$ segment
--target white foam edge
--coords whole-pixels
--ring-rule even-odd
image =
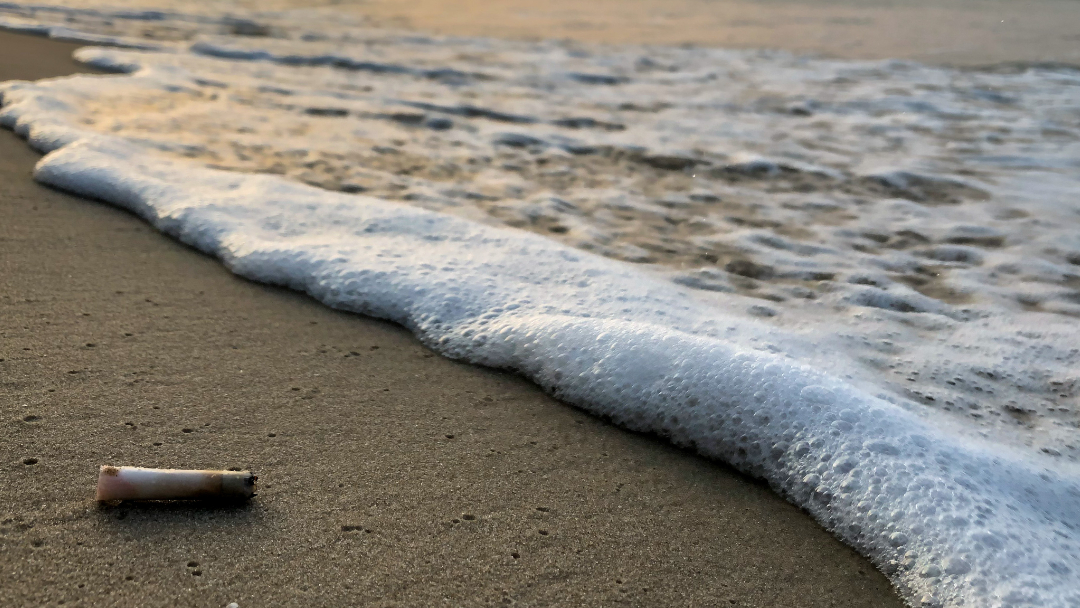
[[[167,234],[216,257],[242,277],[303,291],[329,306],[392,320],[410,328],[422,341],[443,354],[478,364],[518,371],[564,401],[636,431],[652,432],[758,477],[868,557],[892,579],[908,602],[947,605],[1021,605],[1076,606],[1080,599],[1074,576],[1080,569],[1080,484],[1073,470],[1055,471],[1019,452],[961,437],[820,371],[782,357],[652,323],[590,317],[591,303],[544,300],[544,293],[567,295],[564,286],[586,281],[590,287],[573,294],[637,293],[633,307],[670,306],[673,286],[656,281],[620,263],[582,252],[533,234],[489,226],[379,199],[328,192],[273,176],[230,173],[170,160],[123,139],[81,131],[64,119],[73,110],[44,88],[22,83],[0,85],[5,106],[0,121],[49,154],[36,166],[35,179],[51,186],[131,210]],[[291,235],[281,227],[308,223],[306,231]],[[521,290],[540,298],[521,302]]]
[[[59,41],[84,43],[137,50],[159,50],[166,47],[159,44],[153,44],[142,42],[126,37],[102,35],[83,32],[62,26],[47,25],[0,18],[0,30],[9,31],[16,33],[42,36]]]

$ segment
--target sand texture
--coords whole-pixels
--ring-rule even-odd
[[[212,260],[156,233],[136,218],[110,207],[47,190],[29,179],[36,155],[8,131],[0,139],[0,423],[0,595],[7,606],[223,606],[232,600],[246,606],[593,605],[900,606],[887,581],[871,565],[763,486],[648,437],[628,433],[562,405],[516,377],[440,359],[397,326],[331,310],[297,294],[243,281]],[[97,466],[106,464],[168,467],[250,468],[260,475],[260,494],[250,505],[227,508],[179,504],[97,506],[92,500]],[[80,69],[69,58],[73,45],[0,33],[0,80],[52,77]]]

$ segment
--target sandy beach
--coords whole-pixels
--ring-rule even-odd
[[[15,606],[488,606],[1071,606],[1077,601],[1080,392],[1075,318],[1080,317],[1080,238],[1076,236],[1080,3],[1071,0],[600,0],[596,2],[299,0],[65,0],[63,7],[0,6],[0,80],[4,122],[51,154],[45,160],[11,130],[0,132],[0,604]],[[94,503],[97,470],[100,465],[252,470],[260,477],[259,496],[242,505]],[[28,83],[93,70],[119,74]],[[18,31],[112,46],[86,48]]]
[[[67,605],[290,606],[378,605],[901,606],[886,579],[861,557],[760,484],[650,437],[628,433],[559,403],[516,376],[460,364],[436,356],[398,326],[328,309],[305,296],[240,280],[214,261],[157,233],[138,219],[109,206],[52,191],[30,181],[36,154],[10,132],[0,132],[0,197],[5,219],[0,228],[2,422],[0,436],[5,482],[0,488],[1,592],[9,606]],[[98,506],[91,500],[97,467],[103,463],[165,467],[250,468],[260,475],[260,495],[246,507],[222,508],[174,504]],[[0,80],[53,77],[81,70],[69,57],[77,45],[0,33]]]

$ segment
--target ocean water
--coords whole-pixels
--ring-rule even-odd
[[[47,154],[35,171],[38,181],[131,209],[167,233],[220,258],[237,274],[307,292],[330,306],[395,320],[444,355],[520,372],[560,398],[631,429],[653,432],[759,477],[875,562],[914,606],[1080,606],[1080,174],[1080,71],[1061,66],[1017,65],[962,71],[898,61],[844,63],[772,52],[448,38],[379,29],[329,10],[179,13],[160,1],[152,10],[108,10],[80,1],[71,8],[0,4],[0,27],[104,44],[79,50],[77,59],[115,74],[3,84],[1,122]]]

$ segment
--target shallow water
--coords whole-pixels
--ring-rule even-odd
[[[1073,577],[1080,564],[1078,509],[1080,314],[1080,72],[1036,67],[964,72],[903,62],[837,62],[760,52],[437,38],[363,27],[323,11],[227,18],[8,8],[8,25],[63,24],[65,37],[109,37],[136,49],[84,48],[78,59],[129,76],[75,77],[32,85],[5,85],[3,118],[48,152],[37,179],[134,209],[167,232],[221,257],[239,274],[304,290],[331,305],[397,320],[448,355],[521,371],[564,399],[635,429],[655,431],[763,478],[882,566],[909,600],[952,605],[1075,605],[1080,599]]]

